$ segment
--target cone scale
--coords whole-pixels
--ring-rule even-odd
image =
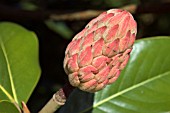
[[[133,43],[134,43],[137,31],[137,26],[135,21],[130,13],[126,11],[118,9],[111,9],[101,14],[89,22],[84,29],[75,36],[66,48],[64,62],[64,69],[67,75],[68,75],[69,81],[71,85],[80,89],[84,91],[91,92],[95,92],[104,88],[106,85],[111,84],[119,77],[120,73],[124,68],[128,62],[130,57],[130,53],[132,50]]]

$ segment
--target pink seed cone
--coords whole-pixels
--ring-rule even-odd
[[[132,48],[133,43],[134,43],[137,31],[137,26],[135,21],[130,13],[126,11],[118,9],[111,9],[101,14],[97,17],[90,21],[84,29],[75,36],[67,47],[65,52],[64,67],[65,71],[68,75],[69,80],[70,84],[84,91],[90,92],[94,92],[103,89],[107,85],[112,83],[119,77],[120,73],[124,68],[128,62]]]

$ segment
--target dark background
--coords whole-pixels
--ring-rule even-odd
[[[37,34],[39,42],[39,54],[40,64],[42,71],[41,77],[39,82],[27,104],[32,113],[38,112],[43,106],[52,96],[60,87],[62,87],[67,80],[67,76],[63,69],[63,62],[65,49],[67,45],[71,40],[79,31],[83,29],[86,24],[94,17],[98,15],[99,12],[107,10],[113,8],[123,8],[126,6],[128,11],[129,10],[132,12],[134,17],[138,24],[138,30],[137,39],[148,37],[157,36],[170,36],[170,0],[0,0],[0,22],[7,21],[17,23],[32,31],[33,31]],[[91,15],[86,14],[81,12],[90,10],[96,11]],[[60,18],[64,15],[73,15],[65,18]],[[73,14],[76,13],[80,16],[77,19]],[[136,9],[131,6],[133,4],[136,8]]]

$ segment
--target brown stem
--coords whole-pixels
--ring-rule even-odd
[[[53,113],[61,106],[65,104],[66,100],[69,96],[72,91],[73,91],[74,87],[72,86],[71,86],[68,82],[64,87],[59,89],[60,90],[56,92],[53,96],[48,102],[39,112],[40,113]]]
[[[58,14],[52,14],[50,15],[50,19],[55,20],[70,20],[68,21],[77,20],[84,20],[98,16],[100,13],[104,12],[104,10],[87,10],[85,11],[75,12],[68,14],[56,15]]]
[[[64,14],[60,15],[52,14],[50,15],[50,19],[55,20],[71,20],[69,21],[74,20],[83,20],[95,17],[99,15],[100,14],[106,10],[88,10],[86,11],[76,12],[68,14]],[[120,8],[126,10],[132,13],[136,13],[135,12],[137,8],[137,5],[133,4],[126,6]]]
[[[54,11],[48,10],[42,11],[44,10],[28,11],[24,10],[13,7],[11,7],[4,5],[0,4],[0,19],[14,20],[18,20],[23,21],[21,20],[28,21],[26,20],[33,21],[43,21],[47,19],[51,19],[59,21],[60,20],[77,20],[90,19],[97,16],[98,15],[105,10],[92,10],[82,11],[72,12],[64,10],[60,11],[56,10]],[[167,3],[152,3],[137,5],[139,6],[133,5],[129,5],[122,8],[124,8],[132,13],[138,14],[151,13],[159,14],[166,13],[170,13],[170,4],[169,2]]]

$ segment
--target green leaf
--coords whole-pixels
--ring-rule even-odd
[[[8,101],[0,101],[0,113],[20,113],[20,112],[14,104]]]
[[[38,10],[38,6],[37,6],[31,2],[29,1],[23,1],[19,2],[20,7],[25,10],[32,11]]]
[[[138,4],[141,2],[138,0],[104,0],[105,4],[111,7],[121,7],[125,5],[132,4]]]
[[[49,29],[50,29],[59,34],[64,38],[67,39],[71,39],[73,35],[73,31],[63,22],[55,22],[51,20],[46,21],[45,23]]]
[[[18,104],[22,101],[27,102],[40,77],[40,70],[38,58],[38,43],[36,35],[34,33],[27,30],[20,26],[13,23],[5,22],[1,23],[0,24],[0,100],[8,100],[14,103]]]
[[[158,37],[155,37],[136,41],[133,51],[132,51],[130,60],[128,64],[122,73],[117,81],[111,85],[96,93],[95,94],[95,100],[93,106],[93,113],[165,113],[170,112],[170,56],[170,37],[167,37],[162,36]]]
[[[134,45],[133,50],[131,54],[131,57],[126,68],[122,71],[120,76],[117,81],[100,91],[93,94],[89,93],[82,92],[76,89],[69,97],[64,107],[61,108],[59,113],[71,113],[69,112],[78,113],[92,113],[107,113],[169,113],[170,111],[170,53],[170,37],[162,36],[158,37],[154,37],[146,38],[141,40],[137,40]]]

